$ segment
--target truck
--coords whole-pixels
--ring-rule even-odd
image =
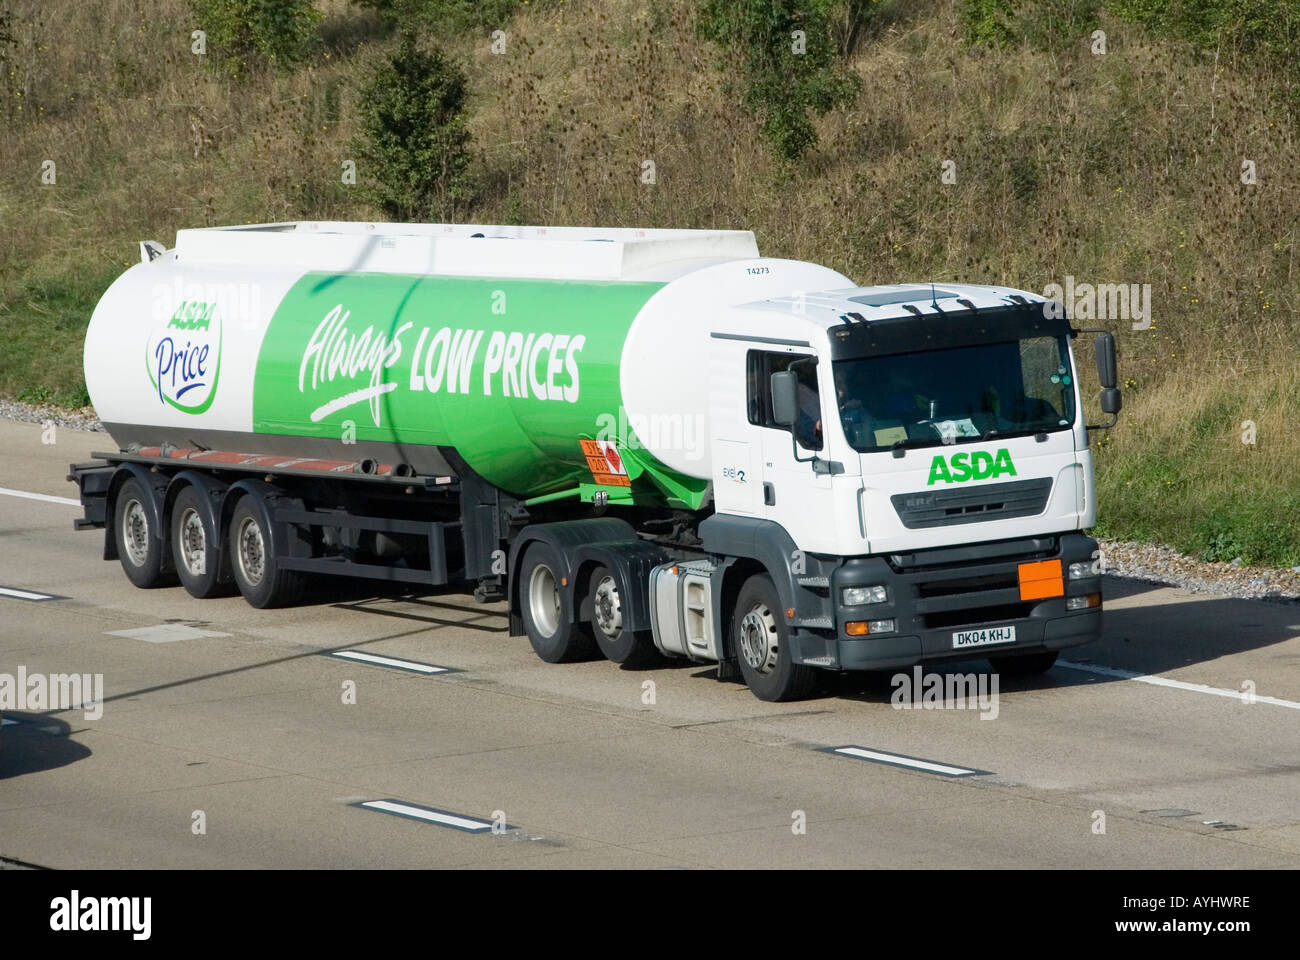
[[[291,222],[179,230],[172,250],[150,240],[94,308],[85,339],[85,379],[92,402],[117,449],[69,467],[84,509],[76,527],[104,529],[104,552],[141,589],[180,585],[197,599],[238,592],[257,608],[298,603],[309,580],[328,574],[387,581],[399,590],[472,589],[475,601],[508,603],[510,636],[526,635],[537,656],[551,664],[601,656],[632,669],[675,657],[712,665],[768,702],[807,698],[824,672],[883,670],[978,657],[1011,674],[1047,671],[1061,650],[1099,637],[1102,605],[1098,543],[1087,535],[1097,508],[1088,430],[1113,425],[1120,409],[1113,336],[1074,329],[1061,304],[1030,292],[995,286],[933,282],[863,287],[824,265],[760,256],[752,231],[330,222]],[[1072,342],[1093,333],[1105,424],[1087,425]]]

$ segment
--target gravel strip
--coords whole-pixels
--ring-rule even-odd
[[[1183,555],[1168,547],[1132,542],[1100,540],[1105,573],[1117,576],[1172,585],[1193,592],[1244,598],[1300,601],[1300,568],[1292,569],[1263,568],[1230,563],[1207,562]],[[91,407],[71,410],[50,405],[36,405],[0,398],[0,419],[37,423],[53,422],[57,426],[73,429],[103,432],[104,428]]]
[[[76,409],[62,408],[47,404],[35,405],[11,399],[0,399],[0,419],[44,424],[50,422],[59,427],[87,431],[105,432],[92,406]]]
[[[1100,540],[1104,573],[1128,578],[1169,584],[1193,592],[1244,598],[1296,601],[1300,599],[1300,569],[1251,567],[1240,563],[1207,562],[1186,556],[1168,547],[1132,542]]]

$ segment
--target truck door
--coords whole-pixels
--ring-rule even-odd
[[[826,549],[836,541],[831,476],[814,472],[812,458],[829,459],[827,417],[836,416],[836,409],[825,401],[826,392],[815,355],[758,349],[749,351],[746,359],[748,420],[760,431],[760,456],[764,517],[781,524],[799,544],[809,549]],[[773,420],[770,382],[772,373],[793,369],[799,381],[799,411],[795,424],[790,429],[779,425]]]

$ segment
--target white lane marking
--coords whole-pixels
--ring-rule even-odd
[[[80,500],[6,488],[0,488],[0,495],[4,495],[34,500],[78,507],[82,505]]]
[[[471,832],[491,831],[493,823],[450,813],[389,800],[362,802],[359,806],[384,812],[426,821]]]
[[[55,599],[55,596],[38,593],[14,588],[0,586],[0,595],[30,601],[41,601]]]
[[[835,748],[832,752],[867,760],[906,767],[949,776],[963,776],[981,773],[977,770],[953,766],[900,755],[891,754],[853,746]]]
[[[195,639],[229,637],[229,633],[202,630],[182,624],[161,624],[155,626],[107,632],[106,635],[136,639],[151,643],[168,643]]]
[[[1153,685],[1235,699],[1245,703],[1259,702],[1294,709],[1300,709],[1300,703],[1278,698],[1213,687],[1207,685],[1191,683],[1163,677],[1097,665],[1058,660],[1056,666],[1141,682]]]
[[[4,719],[0,719],[0,726],[14,725],[18,725],[19,721],[14,720],[6,718],[2,718]]]
[[[334,651],[330,655],[336,657],[377,665],[390,667],[428,675],[449,672],[449,668],[388,657],[357,651],[348,650],[346,651]]]

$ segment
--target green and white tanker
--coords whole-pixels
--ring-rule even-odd
[[[760,256],[751,232],[353,223],[289,223],[179,231],[174,250],[142,242],[142,258],[110,287],[92,315],[85,342],[86,381],[93,404],[119,449],[100,466],[79,470],[89,523],[110,528],[110,551],[163,577],[173,567],[196,596],[232,582],[259,606],[284,599],[269,587],[248,590],[250,577],[339,572],[423,582],[478,581],[481,597],[506,596],[541,655],[565,660],[591,635],[614,660],[627,648],[737,665],[761,697],[806,693],[813,668],[874,668],[956,657],[987,646],[1009,663],[1046,663],[1060,647],[1094,638],[1101,622],[1094,542],[1084,536],[1097,504],[1069,323],[1059,305],[1024,290],[956,284],[861,287],[826,266]],[[188,529],[169,512],[186,486],[203,487],[217,506],[187,513]],[[1117,412],[1112,342],[1099,338],[1105,409]],[[326,522],[355,507],[353,464],[375,516]],[[447,493],[470,489],[483,520]],[[248,520],[250,498],[282,506]],[[463,547],[439,557],[447,533],[466,538]],[[133,478],[136,513],[117,494]],[[243,533],[229,527],[242,500]],[[389,503],[398,482],[406,506]],[[331,483],[303,479],[314,468]]]

